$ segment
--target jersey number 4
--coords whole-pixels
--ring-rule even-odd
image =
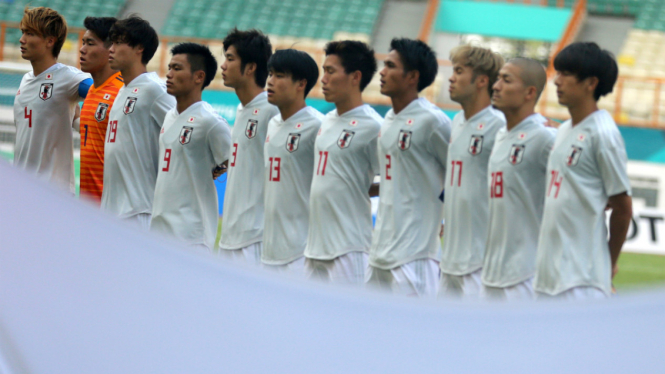
[[[491,173],[491,179],[490,198],[502,198],[503,196],[503,176],[502,172],[495,172]]]
[[[30,129],[32,126],[32,110],[29,111],[29,114],[28,112],[28,108],[26,107],[24,107],[24,118],[27,119],[28,119],[29,127]]]

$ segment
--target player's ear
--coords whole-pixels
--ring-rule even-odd
[[[526,99],[529,100],[536,97],[537,95],[537,90],[535,86],[528,86],[526,92]]]
[[[594,76],[592,76],[585,79],[585,86],[586,90],[592,93],[596,91],[595,90],[599,83],[599,79]]]
[[[199,70],[195,72],[194,73],[194,80],[196,84],[199,84],[200,82],[202,85],[205,80],[205,73],[203,70]]]
[[[483,74],[478,74],[480,75],[477,75],[475,83],[477,89],[486,89],[489,83],[489,78],[488,76]]]
[[[407,79],[410,84],[414,84],[417,86],[419,82],[420,72],[417,70],[412,70],[407,73]]]
[[[136,54],[140,54],[142,55],[145,49],[143,45],[139,44],[133,47],[133,48]]]
[[[257,67],[257,64],[253,62],[252,63],[248,63],[245,65],[245,69],[244,74],[250,75],[254,75],[256,71]]]
[[[47,44],[46,44],[48,48],[53,48],[55,44],[56,40],[57,39],[53,36],[49,36],[45,38]]]
[[[352,84],[355,86],[360,86],[360,83],[362,79],[362,72],[359,70],[357,70],[352,73],[351,72],[351,76]]]
[[[304,91],[306,88],[307,84],[307,80],[305,79],[300,79],[298,82],[298,89],[302,89]]]

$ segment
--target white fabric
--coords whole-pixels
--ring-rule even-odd
[[[371,287],[381,288],[391,290],[393,293],[408,296],[431,297],[437,296],[439,285],[440,274],[438,261],[428,258],[413,261],[388,270],[375,267],[370,264],[366,273],[366,283]]]
[[[76,68],[57,63],[35,77],[33,71],[26,73],[23,77],[16,95],[13,108],[16,131],[16,139],[14,151],[14,165],[37,174],[43,179],[48,180],[73,193],[75,188],[74,171],[72,125],[77,104],[80,99],[78,90],[80,82],[90,77]]]
[[[483,284],[481,290],[481,298],[493,301],[507,301],[530,300],[535,299],[535,292],[533,288],[533,278],[529,278],[529,279],[513,285],[505,287],[494,287]]]
[[[224,257],[256,266],[261,266],[261,253],[263,249],[263,242],[257,242],[244,247],[239,249],[231,250],[224,250],[222,249],[219,251],[223,257]]]
[[[133,216],[127,217],[125,219],[126,221],[134,223],[143,230],[148,231],[150,228],[151,222],[151,218],[152,220],[151,214],[145,213],[140,213]]]
[[[306,257],[302,256],[288,263],[279,265],[273,265],[267,264],[263,261],[263,268],[270,271],[274,271],[279,273],[290,274],[301,277],[304,277],[305,273],[305,258]]]
[[[217,192],[212,175],[212,170],[227,159],[231,141],[229,124],[219,115],[213,109],[208,103],[201,101],[190,106],[182,113],[178,113],[175,107],[167,113],[159,138],[159,161],[153,206],[151,229],[173,236],[189,244],[202,244],[211,250],[214,246],[217,232],[219,214]]]
[[[364,104],[341,115],[335,109],[325,116],[315,143],[315,153],[314,176],[311,187],[310,202],[310,220],[305,256],[312,259],[330,260],[347,253],[356,251],[367,252],[371,244],[372,226],[371,206],[369,192],[374,176],[378,174],[377,139],[382,119],[375,110],[368,105]]]
[[[546,293],[537,292],[535,297],[539,300],[554,300],[577,301],[594,300],[607,299],[609,296],[600,289],[592,286],[577,286],[555,295],[551,295]]]
[[[262,92],[245,106],[239,104],[234,124],[231,133],[232,144],[229,152],[226,190],[224,200],[224,208],[222,226],[222,233],[219,244],[220,248],[227,250],[233,250],[244,247],[262,240],[264,223],[264,144],[270,119],[279,113],[278,108],[268,103],[266,92]]]
[[[151,213],[159,162],[159,135],[166,113],[177,104],[174,98],[166,92],[165,83],[154,73],[143,73],[120,89],[110,112],[106,135],[104,166],[104,179],[101,206],[103,210],[123,218],[142,213]]]
[[[444,217],[446,222],[440,266],[442,273],[454,275],[465,275],[476,271],[482,267],[487,237],[489,214],[489,192],[487,184],[488,162],[494,143],[496,133],[505,126],[505,119],[502,113],[489,106],[465,121],[464,111],[457,113],[452,122],[452,135],[447,157],[448,163],[446,171]]]
[[[287,264],[303,255],[307,242],[309,219],[309,210],[310,190],[314,169],[314,143],[323,118],[322,114],[313,108],[305,107],[284,121],[279,114],[270,121],[264,149],[265,171],[265,220],[263,238],[264,248],[262,254],[262,263],[272,265]]]
[[[611,291],[611,263],[607,238],[608,234],[605,219],[605,210],[609,197],[631,191],[626,169],[627,157],[623,139],[610,114],[604,110],[598,110],[573,127],[571,121],[565,122],[559,129],[549,161],[547,171],[548,180],[543,218],[539,239],[535,291],[554,295],[573,287],[582,286],[596,287],[609,295]]]
[[[511,130],[503,128],[498,132],[489,162],[487,183],[490,191],[488,236],[483,266],[482,284],[494,287],[503,288],[520,283],[534,276],[539,232],[543,211],[547,163],[552,147],[556,131],[543,125],[547,119],[538,114],[533,114],[525,119]]]
[[[440,284],[438,294],[439,298],[444,298],[448,297],[457,298],[461,297],[469,299],[478,299],[480,296],[482,285],[481,277],[482,273],[482,269],[479,269],[471,273],[463,275],[455,275],[443,273],[440,274]]]
[[[422,97],[413,101],[397,115],[390,109],[381,128],[378,143],[378,154],[381,176],[379,205],[370,253],[370,265],[382,269],[391,269],[418,259],[439,259],[441,246],[439,235],[440,223],[443,217],[443,205],[439,197],[443,189],[450,132],[450,119],[438,108]]]
[[[305,274],[307,278],[314,279],[337,284],[358,285],[362,285],[365,279],[365,272],[368,262],[368,254],[363,252],[349,252],[330,260],[323,260],[306,258],[305,265]]]

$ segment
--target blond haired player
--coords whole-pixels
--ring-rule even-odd
[[[546,82],[546,71],[538,61],[518,57],[505,64],[500,71],[498,80],[493,87],[494,91],[492,99],[493,106],[503,112],[506,118],[506,126],[498,131],[489,162],[488,178],[489,190],[489,227],[482,273],[483,293],[485,297],[493,299],[531,299],[534,295],[532,282],[535,271],[535,260],[544,203],[547,161],[553,144],[556,131],[544,125],[547,120],[533,110]]]
[[[487,236],[488,218],[489,190],[487,184],[487,167],[497,131],[505,126],[505,119],[502,113],[491,107],[492,87],[504,62],[502,57],[488,49],[466,45],[452,49],[450,56],[453,63],[453,73],[449,80],[450,86],[449,90],[451,99],[461,105],[463,110],[454,117],[452,125],[452,135],[447,157],[444,212],[445,224],[444,243],[440,265],[441,270],[440,295],[452,295],[479,296],[481,284],[480,277]]]
[[[73,193],[75,185],[74,176],[73,147],[72,127],[78,130],[78,102],[85,97],[92,82],[88,75],[75,68],[56,62],[67,35],[67,25],[64,17],[52,9],[43,7],[33,8],[26,7],[20,25],[22,35],[19,41],[22,58],[30,62],[33,70],[23,75],[14,103],[14,123],[16,127],[16,138],[14,160],[14,165],[36,174],[41,178],[48,180]]]

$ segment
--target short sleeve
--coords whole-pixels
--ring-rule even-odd
[[[77,101],[82,98],[84,99],[87,95],[88,90],[93,83],[92,78],[91,80],[90,75],[72,67],[70,67],[71,77],[68,84],[68,94],[71,99]]]
[[[157,126],[161,128],[164,122],[164,119],[168,111],[175,107],[176,103],[175,98],[167,93],[165,92],[157,97],[151,108],[151,117]]]
[[[440,164],[445,168],[447,164],[447,156],[451,133],[451,123],[449,119],[443,114],[434,118],[436,122],[433,127],[433,130],[429,136],[427,147],[428,152],[435,157]]]
[[[228,160],[230,151],[231,141],[231,134],[229,125],[223,118],[219,117],[217,123],[208,131],[207,140],[208,146],[213,156],[214,161],[216,165],[219,165],[225,161]]]
[[[544,132],[542,146],[542,151],[540,159],[540,163],[539,166],[543,169],[541,170],[546,170],[548,165],[549,157],[553,148],[556,137],[556,129],[547,127],[544,128]]]
[[[630,185],[627,173],[627,156],[623,139],[617,129],[613,131],[599,134],[598,148],[596,153],[596,157],[599,167],[599,169],[605,191],[608,196],[612,196],[627,192],[630,196],[631,192]]]

